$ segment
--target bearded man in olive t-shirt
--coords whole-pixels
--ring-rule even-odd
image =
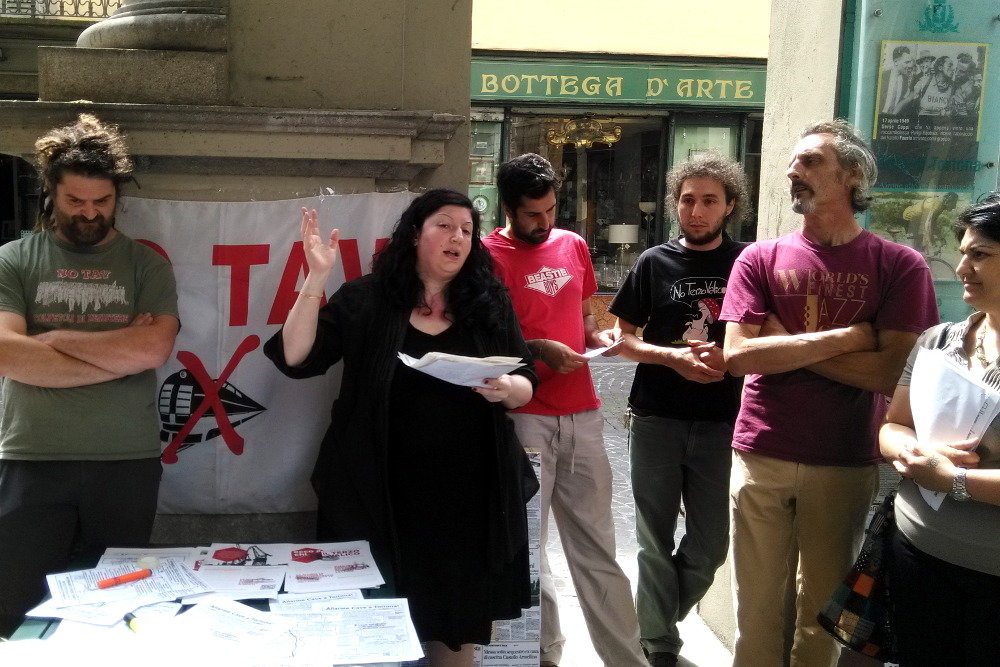
[[[0,371],[4,401],[0,413],[0,635],[10,634],[45,593],[45,574],[65,569],[73,555],[99,555],[108,545],[141,546],[148,542],[156,509],[160,469],[159,424],[154,369],[163,364],[171,352],[179,325],[175,282],[169,263],[153,250],[122,235],[113,226],[120,185],[131,177],[131,162],[120,134],[94,117],[82,114],[75,123],[52,131],[35,144],[43,184],[37,232],[0,248]]]

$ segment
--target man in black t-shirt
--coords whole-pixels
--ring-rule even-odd
[[[746,213],[748,192],[747,180],[739,164],[716,154],[679,165],[668,174],[668,210],[676,210],[682,236],[642,253],[608,310],[618,317],[624,340],[622,355],[639,362],[630,394],[630,453],[639,547],[637,607],[641,639],[651,665],[675,665],[682,642],[676,625],[708,590],[717,568],[724,562],[728,545],[728,490],[732,428],[739,405],[740,381],[726,373],[722,347],[726,324],[717,320],[732,265],[746,244],[734,242],[725,232],[726,225],[737,227]],[[685,507],[686,533],[675,553],[674,532],[682,498]]]

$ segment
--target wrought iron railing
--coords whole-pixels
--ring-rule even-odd
[[[0,16],[10,16],[40,18],[84,18],[101,19],[106,18],[121,5],[121,0],[0,0]]]

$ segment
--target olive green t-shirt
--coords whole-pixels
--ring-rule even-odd
[[[150,248],[119,233],[106,244],[82,249],[59,240],[52,231],[46,231],[0,246],[0,309],[24,316],[29,336],[58,328],[98,332],[126,327],[138,313],[178,316],[176,286],[170,263]],[[43,388],[3,378],[0,414],[0,458],[27,460],[125,460],[160,456],[159,417],[156,405],[156,378],[153,369],[107,382],[72,388]]]

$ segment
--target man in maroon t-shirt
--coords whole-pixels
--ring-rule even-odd
[[[734,459],[731,485],[733,574],[736,593],[737,635],[733,665],[836,665],[838,644],[818,626],[817,614],[853,562],[878,480],[877,429],[885,413],[885,395],[891,395],[918,334],[938,321],[930,270],[917,251],[882,239],[861,228],[854,216],[870,206],[869,190],[877,175],[874,155],[849,124],[839,120],[809,126],[795,147],[787,170],[793,211],[803,214],[802,228],[784,237],[751,245],[738,259],[731,274],[720,317],[727,322],[725,353],[730,373],[748,376],[734,432]],[[794,637],[785,637],[785,630],[794,624]]]
[[[612,473],[602,439],[603,421],[584,351],[609,345],[615,336],[609,331],[600,331],[589,301],[597,286],[586,242],[574,232],[554,228],[558,180],[549,162],[537,154],[525,154],[500,166],[497,177],[499,193],[508,224],[483,239],[502,282],[507,286],[526,341],[535,356],[539,385],[530,402],[510,414],[522,446],[541,453],[541,665],[557,665],[565,639],[560,632],[556,594],[545,553],[549,507],[556,519],[572,577],[595,650],[608,667],[645,666],[629,581],[616,562],[614,525],[611,512]]]

